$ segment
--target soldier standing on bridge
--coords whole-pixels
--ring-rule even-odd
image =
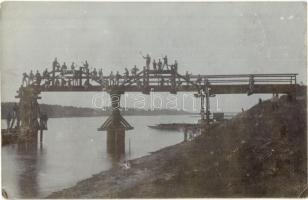
[[[31,69],[29,76],[29,84],[31,82],[32,83],[34,79],[34,75],[32,70]]]
[[[168,59],[166,54],[164,58],[163,56],[164,65],[163,63],[163,69],[166,65],[167,71],[169,69],[168,64]]]
[[[89,66],[88,61],[87,63],[87,59],[84,64],[84,68],[87,70]]]
[[[64,62],[61,69],[62,73],[65,74],[67,69],[67,66],[65,62]]]
[[[112,70],[109,77],[110,80],[109,85],[114,85],[114,75]]]
[[[35,74],[37,84],[40,85],[41,81],[41,76],[38,70],[37,69],[36,76]]]
[[[116,80],[116,85],[119,85],[119,81],[121,77],[121,74],[120,76],[119,71],[116,72],[116,78],[115,76]]]
[[[46,68],[43,73],[43,79],[47,79],[48,77],[48,72],[47,68]]]
[[[162,69],[162,63],[160,58],[157,64],[158,66],[158,71],[161,71]]]
[[[125,82],[128,78],[129,76],[129,71],[126,67],[125,70],[124,77],[125,81],[124,79]]]
[[[26,87],[28,85],[28,81],[27,80],[28,76],[27,73],[23,73],[22,85],[24,85],[25,82]]]
[[[97,72],[95,67],[92,73],[92,78],[94,81],[97,77]]]
[[[156,72],[157,68],[157,64],[154,58],[153,63],[153,68]]]
[[[139,70],[136,66],[135,64],[134,68],[132,68],[131,72],[134,77],[138,76],[137,75],[137,73]]]
[[[75,65],[73,61],[71,65],[71,70],[73,71],[75,69]]]
[[[57,60],[57,58],[56,57],[52,64],[53,66],[53,70],[54,72],[57,68],[58,70],[59,64]]]
[[[146,56],[142,56],[145,60],[146,58],[146,66],[147,70],[149,70],[151,61],[151,58],[148,53]]]

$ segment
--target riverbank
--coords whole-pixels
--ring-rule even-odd
[[[48,198],[138,198],[201,197],[298,197],[307,186],[306,127],[306,97],[299,97],[297,101],[289,102],[284,95],[279,101],[279,109],[273,110],[271,103],[267,100],[253,107],[247,111],[239,114],[231,120],[222,123],[213,129],[207,134],[201,136],[190,142],[184,142],[155,152],[150,155],[130,161],[130,169],[125,169],[120,166],[98,174],[78,183],[73,187],[52,193]]]

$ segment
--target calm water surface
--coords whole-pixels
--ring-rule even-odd
[[[2,147],[2,186],[7,192],[10,198],[35,198],[44,197],[52,192],[75,185],[79,181],[91,177],[92,175],[111,168],[118,163],[106,151],[106,132],[100,132],[96,130],[106,119],[106,117],[92,117],[90,118],[57,118],[48,120],[48,131],[44,131],[43,143],[42,147],[35,148],[30,152],[26,152],[17,145],[10,145]],[[134,126],[134,130],[126,131],[126,150],[125,159],[131,159],[143,156],[167,146],[173,145],[183,141],[183,134],[179,132],[167,131],[161,131],[148,128],[147,125],[152,125],[160,123],[184,122],[189,123],[195,122],[199,119],[189,116],[125,116],[128,122]],[[3,120],[1,124],[6,124]]]

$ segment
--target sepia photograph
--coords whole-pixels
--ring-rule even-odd
[[[66,1],[3,1],[0,6],[1,125],[1,181],[2,199],[71,199],[188,198],[307,198],[307,2],[222,2],[168,2]]]

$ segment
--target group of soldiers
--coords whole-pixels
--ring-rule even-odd
[[[119,85],[122,78],[124,82],[131,79],[136,81],[136,82],[140,81],[138,78],[143,71],[139,69],[136,65],[131,69],[125,68],[124,74],[120,74],[117,70],[115,74],[112,70],[108,76],[104,76],[102,69],[98,70],[95,68],[90,69],[87,60],[80,66],[76,65],[73,61],[69,69],[65,62],[61,66],[56,57],[52,63],[53,69],[49,72],[47,68],[46,68],[41,75],[38,70],[34,75],[32,69],[29,74],[25,73],[23,75],[22,85],[33,85],[31,84],[41,85],[41,81],[45,79],[44,85],[45,87],[54,86],[90,86],[90,80],[95,81],[101,85]],[[176,59],[173,64],[169,64],[167,55],[163,57],[158,59],[158,63],[154,58],[152,62],[149,53],[145,56],[141,55],[145,60],[145,65],[142,69],[155,74],[168,73],[176,73],[178,68],[178,64]],[[185,76],[188,84],[190,80],[191,76],[187,71]],[[160,85],[164,85],[166,81],[161,76]],[[202,78],[201,77],[196,81],[201,83]],[[152,63],[152,68],[150,66]]]
[[[37,82],[39,85],[43,77],[41,75],[37,69],[35,76],[34,74],[32,70],[31,70],[29,74],[29,76],[27,73],[23,73],[22,85],[26,85],[26,86],[31,84],[35,82]]]
[[[174,64],[169,65],[168,62],[168,58],[166,54],[162,59],[163,61],[163,63],[159,57],[158,63],[157,61],[156,63],[155,58],[152,63],[153,69],[154,71],[158,71],[159,72],[165,70],[173,70],[173,69],[177,71],[178,64],[176,60],[175,59]],[[150,69],[151,62],[151,58],[149,54],[148,54],[145,56],[142,55],[142,56],[146,61],[146,69]]]

